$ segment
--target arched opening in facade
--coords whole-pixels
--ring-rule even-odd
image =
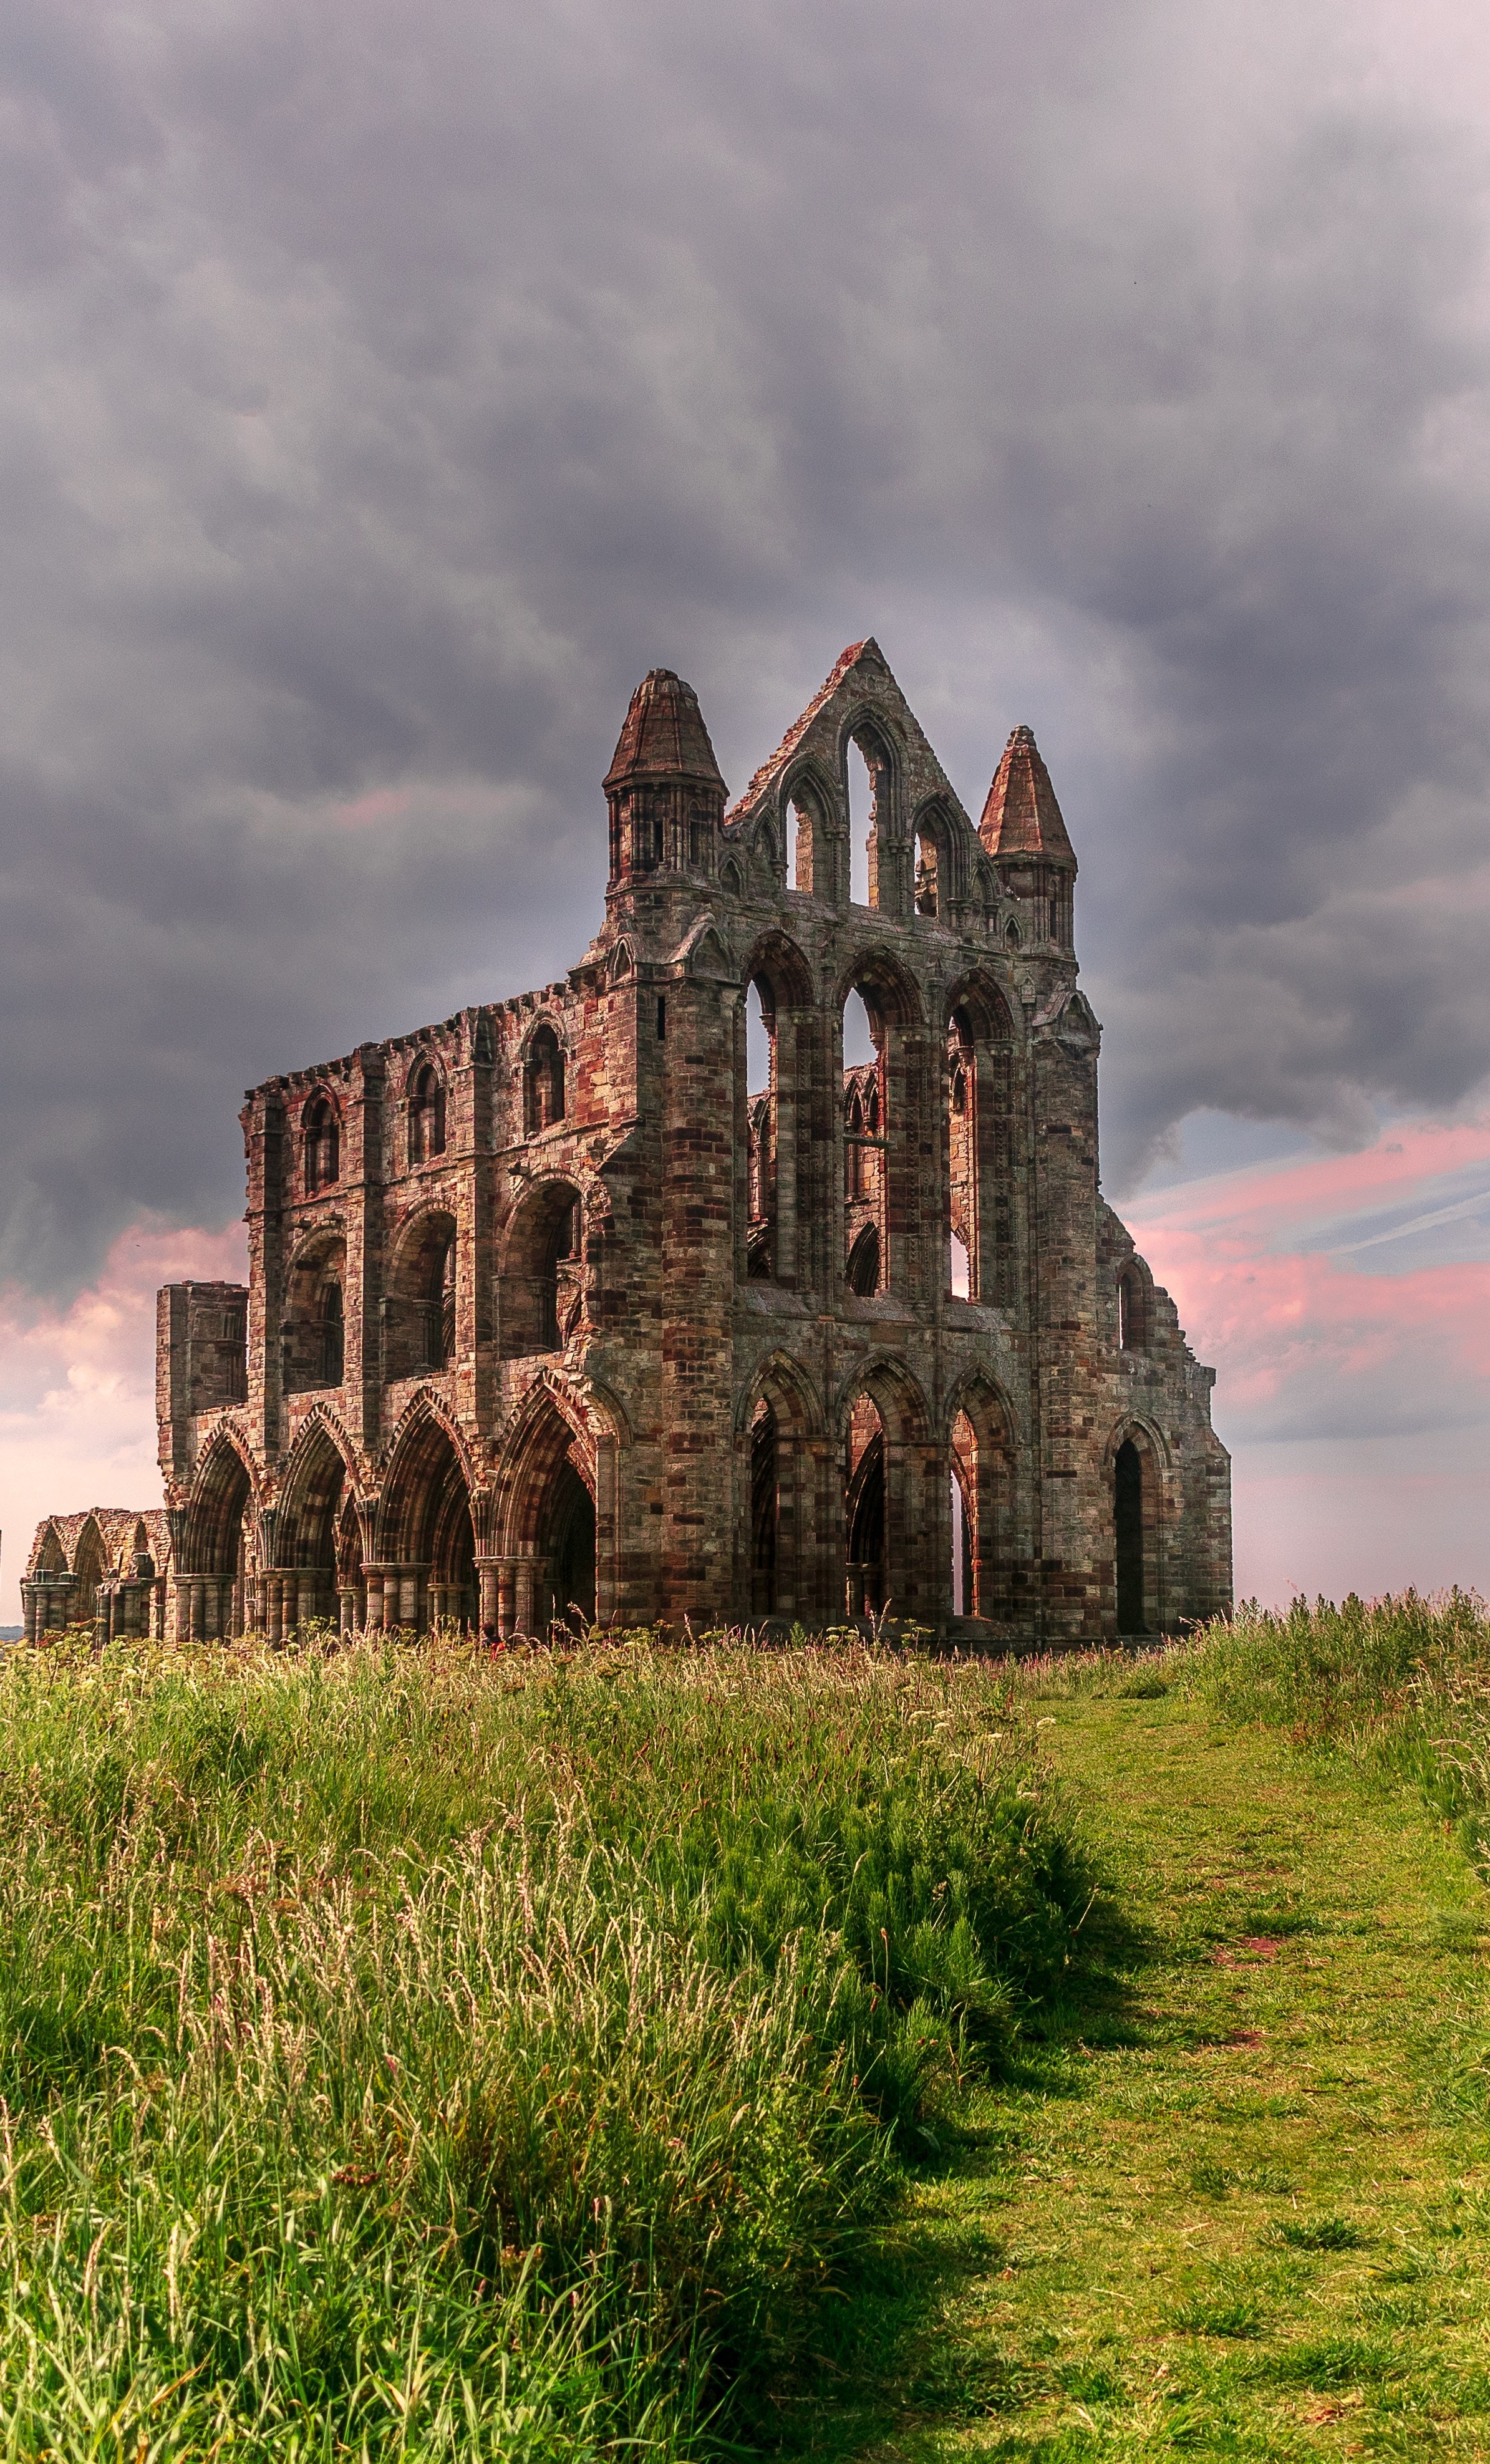
[[[469,1485],[458,1449],[441,1422],[432,1416],[419,1419],[397,1445],[381,1510],[383,1561],[367,1574],[369,1624],[427,1631],[432,1627],[471,1623],[477,1614],[473,1530]]]
[[[979,1193],[977,1116],[978,1112],[977,1054],[973,1024],[966,1008],[960,1005],[953,1010],[949,1028],[947,1055],[948,1177],[947,1180],[949,1285],[953,1297],[976,1299],[977,1217]]]
[[[507,1498],[499,1614],[502,1630],[544,1635],[555,1621],[594,1620],[597,1595],[597,1531],[594,1449],[548,1394],[540,1395],[517,1439],[506,1483]]]
[[[887,1157],[884,1112],[884,1023],[856,986],[849,992],[844,1007],[844,1258],[848,1289],[863,1298],[879,1291],[885,1249]]]
[[[1120,1272],[1117,1287],[1119,1345],[1124,1352],[1141,1352],[1147,1348],[1148,1334],[1147,1292],[1142,1275],[1134,1265],[1130,1265]]]
[[[1128,1429],[1112,1459],[1112,1486],[1116,1623],[1119,1636],[1140,1636],[1164,1629],[1162,1545],[1163,1485],[1161,1465],[1151,1438],[1140,1424]]]
[[[266,1602],[265,1622],[270,1632],[289,1632],[312,1618],[339,1619],[339,1560],[343,1517],[352,1501],[343,1456],[324,1423],[314,1419],[303,1432],[288,1468],[275,1538],[280,1566],[266,1573],[266,1582],[278,1585],[278,1600]]]
[[[1019,1271],[1018,1238],[1020,1157],[1018,1051],[1011,1011],[998,985],[979,969],[953,992],[948,1017],[945,1077],[947,1115],[947,1230],[953,1292],[961,1290],[962,1258],[957,1243],[966,1254],[966,1297],[1010,1309],[1017,1305]]]
[[[788,887],[801,892],[830,899],[835,895],[832,843],[826,824],[827,801],[819,782],[804,774],[790,781],[786,793],[788,865]]]
[[[892,824],[892,763],[887,746],[873,724],[863,722],[852,728],[845,749],[845,778],[849,822],[849,896],[852,903],[871,908],[895,905],[893,894],[887,895],[890,881],[888,845]]]
[[[530,1190],[515,1207],[506,1243],[498,1289],[502,1357],[514,1358],[560,1350],[582,1321],[584,1230],[581,1194],[572,1182],[555,1179]]]
[[[866,1393],[856,1397],[849,1415],[845,1444],[845,1611],[851,1618],[873,1615],[886,1608],[887,1597],[887,1538],[886,1438],[883,1417],[871,1397]]]
[[[74,1553],[74,1577],[68,1613],[70,1622],[78,1625],[92,1624],[97,1611],[97,1595],[106,1569],[106,1554],[101,1534],[96,1522],[90,1514],[80,1530]]]
[[[248,1466],[234,1445],[224,1439],[213,1446],[200,1469],[188,1514],[186,1561],[177,1576],[177,1639],[215,1639],[242,1632],[249,1622],[247,1591],[249,1553],[247,1512],[252,1491]]]
[[[444,1154],[447,1145],[446,1090],[443,1079],[433,1064],[427,1061],[418,1066],[410,1079],[408,1098],[408,1159],[411,1166],[426,1163]]]
[[[457,1229],[453,1216],[442,1209],[420,1215],[402,1239],[390,1275],[384,1315],[385,1375],[389,1380],[441,1372],[453,1366],[456,1352]]]
[[[329,1233],[312,1241],[297,1253],[290,1270],[281,1327],[282,1387],[287,1394],[341,1386],[344,1371],[344,1309],[345,1241],[340,1233]]]
[[[566,1116],[565,1058],[555,1028],[545,1022],[535,1030],[528,1045],[524,1067],[525,1124],[528,1134],[535,1134],[563,1120]]]
[[[843,1094],[844,1133],[843,1262],[849,1289],[862,1296],[898,1288],[907,1197],[916,1181],[914,1064],[905,1032],[919,1017],[916,991],[891,957],[875,952],[861,959],[843,990]],[[860,1037],[868,1045],[868,1057],[859,1060]],[[875,1241],[863,1237],[872,1227]]]
[[[942,869],[940,834],[931,823],[923,822],[916,830],[913,891],[915,912],[923,917],[935,918],[940,911],[941,879]]]
[[[1004,936],[1005,947],[1011,954],[1018,953],[1021,946],[1021,937],[1018,921],[1011,917],[1005,926]]]
[[[776,1133],[777,1089],[775,996],[769,981],[756,977],[748,983],[745,1007],[749,1138],[748,1156],[749,1206],[747,1235],[747,1273],[754,1280],[771,1280],[775,1275],[777,1148]]]
[[[335,1184],[340,1177],[340,1121],[335,1108],[328,1097],[319,1094],[308,1103],[302,1115],[303,1177],[307,1192],[312,1194]]]
[[[1013,1446],[1007,1411],[996,1390],[979,1376],[960,1389],[951,1427],[952,1594],[953,1614],[994,1622],[1007,1621],[1017,1613],[1013,1593]]]
[[[770,1616],[776,1609],[777,1570],[779,1508],[778,1427],[775,1410],[764,1395],[756,1405],[751,1426],[750,1469],[751,1547],[750,1555],[752,1615]]]
[[[881,1287],[881,1247],[878,1227],[872,1221],[863,1225],[852,1240],[846,1264],[846,1279],[849,1291],[857,1297],[866,1298],[874,1296]]]

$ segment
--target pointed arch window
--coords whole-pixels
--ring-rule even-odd
[[[525,1066],[525,1109],[527,1133],[533,1134],[564,1120],[566,1114],[565,1058],[555,1029],[545,1023],[537,1027],[530,1042]]]
[[[318,1096],[308,1105],[302,1117],[302,1133],[305,1186],[310,1193],[334,1185],[340,1177],[340,1122],[335,1109],[327,1097]]]
[[[445,1153],[447,1141],[445,1084],[434,1065],[427,1062],[418,1067],[411,1079],[408,1097],[409,1160],[412,1165],[427,1162]]]

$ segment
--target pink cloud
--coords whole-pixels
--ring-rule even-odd
[[[190,1278],[240,1280],[245,1272],[244,1234],[238,1223],[216,1233],[203,1229],[166,1230],[147,1221],[136,1224],[115,1241],[100,1277],[64,1310],[47,1310],[12,1292],[0,1296],[0,1623],[19,1621],[19,1579],[36,1525],[46,1513],[98,1505],[142,1506],[160,1504],[162,1491],[155,1457],[154,1348],[156,1289],[164,1283]]]

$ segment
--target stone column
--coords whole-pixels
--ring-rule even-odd
[[[363,1632],[369,1634],[383,1631],[384,1624],[384,1575],[382,1566],[364,1565],[365,1603],[363,1621]]]
[[[357,1590],[355,1585],[341,1585],[339,1591],[339,1632],[343,1640],[350,1639],[356,1628]]]
[[[477,1612],[478,1630],[499,1629],[499,1562],[493,1559],[478,1558],[475,1562],[478,1594]]]
[[[266,1612],[266,1639],[272,1647],[277,1647],[283,1639],[283,1595],[281,1579],[277,1573],[272,1572],[265,1575]]]

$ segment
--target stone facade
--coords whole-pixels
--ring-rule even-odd
[[[1212,1381],[1097,1184],[1097,1023],[1078,983],[1072,929],[1076,860],[1034,737],[1015,729],[975,826],[872,641],[853,647],[731,811],[695,694],[667,671],[638,688],[608,775],[609,878],[603,929],[563,979],[251,1089],[245,1104],[250,1284],[171,1286],[159,1301],[159,1425],[171,1535],[165,1625],[181,1638],[251,1628],[276,1639],[313,1615],[369,1629],[452,1620],[535,1633],[572,1610],[623,1623],[796,1620],[810,1628],[881,1612],[968,1638],[1074,1640],[1174,1627],[1230,1605],[1230,1461],[1209,1425]],[[866,783],[867,895],[855,899],[851,772]],[[870,1039],[844,1067],[844,1002]]]

